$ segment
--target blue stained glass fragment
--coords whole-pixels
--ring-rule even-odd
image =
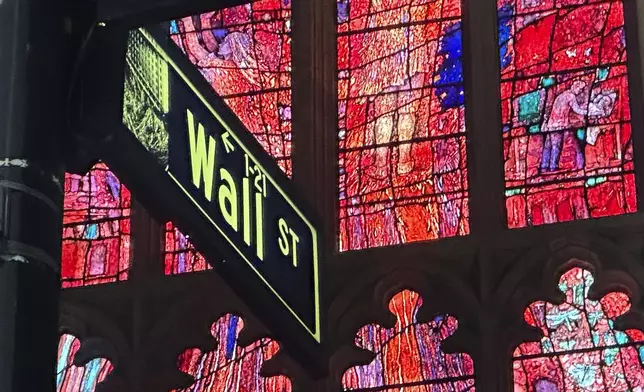
[[[223,28],[218,28],[212,30],[213,35],[217,38],[222,39],[228,34],[228,30]]]
[[[512,55],[509,51],[508,43],[511,37],[512,25],[514,10],[511,5],[507,5],[498,10],[498,15],[499,19],[498,20],[499,44],[501,45],[500,50],[500,60],[502,69],[510,65],[512,61]]]
[[[610,70],[610,68],[601,68],[597,69],[597,77],[598,81],[604,81],[608,78]]]
[[[109,189],[111,194],[114,199],[118,199],[120,194],[120,184],[119,180],[115,177],[115,175],[108,171],[106,174],[106,178]]]
[[[546,88],[549,87],[554,86],[556,83],[556,79],[553,77],[544,77],[543,79],[542,77],[541,83],[542,87]]]
[[[84,238],[90,240],[94,240],[98,238],[99,236],[99,229],[98,224],[94,223],[91,223],[86,226]]]
[[[523,95],[517,98],[518,110],[518,120],[524,123],[532,123],[536,121],[540,120],[541,114],[540,110],[541,108],[542,91],[538,90]]]
[[[101,369],[101,359],[95,359],[91,361],[86,365],[86,370],[84,383],[82,392],[94,392],[94,386],[98,381],[99,374]]]
[[[587,364],[575,363],[569,368],[567,373],[573,378],[580,387],[584,388],[588,388],[593,385],[593,384],[597,378],[597,374],[600,370],[598,366],[594,364]]]
[[[585,129],[581,128],[577,130],[576,135],[579,140],[585,140]]]
[[[172,20],[170,23],[170,34],[177,34],[179,33],[179,29],[176,20]]]
[[[342,23],[347,22],[349,18],[348,9],[348,1],[346,0],[342,0],[337,2],[337,7],[338,23]]]
[[[67,362],[73,341],[73,339],[65,339],[63,347],[59,356],[59,360],[57,364],[57,386],[60,387],[64,377],[64,371],[67,365],[71,365]]]
[[[182,273],[186,272],[186,254],[182,252],[178,256],[179,262],[178,269],[178,273]]]
[[[627,334],[621,331],[615,331],[615,338],[617,343],[620,344],[627,344],[629,341],[630,340]]]
[[[235,346],[237,335],[236,330],[237,332],[237,326],[239,321],[239,317],[235,316],[231,316],[228,327],[226,341],[226,349],[225,356],[227,360],[231,360],[233,358]]]
[[[462,45],[461,22],[453,24],[445,29],[445,33],[441,40],[438,55],[443,55],[443,61],[437,73],[436,87],[435,94],[441,104],[443,110],[460,107],[464,104],[464,88],[462,84],[463,78]]]
[[[538,380],[535,384],[536,388],[535,391],[538,392],[559,392],[559,390],[557,384],[551,380],[543,378],[545,379],[543,379]]]

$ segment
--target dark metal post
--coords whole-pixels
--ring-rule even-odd
[[[60,148],[65,123],[64,109],[66,100],[65,73],[65,38],[64,13],[62,0],[0,0],[0,392],[55,392],[55,370],[58,333],[59,266],[61,233],[63,169]]]

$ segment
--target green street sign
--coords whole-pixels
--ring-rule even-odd
[[[133,155],[124,146],[122,155],[116,146],[107,157],[125,172],[127,178],[147,194],[155,193],[162,199],[167,189],[173,194],[173,202],[163,204],[170,218],[193,239],[209,260],[216,272],[220,273],[260,317],[289,352],[318,350],[322,341],[320,296],[320,236],[308,209],[298,200],[289,180],[211,88],[200,74],[163,32],[137,28],[129,33],[125,58],[122,124],[130,136],[116,135],[121,147],[133,135],[140,153]],[[141,163],[132,162],[132,157]]]

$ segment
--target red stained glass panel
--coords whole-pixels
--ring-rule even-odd
[[[84,176],[66,174],[65,182],[61,276],[63,288],[115,282],[127,279],[131,260],[130,218],[131,198],[130,192],[104,164],[98,163]]]
[[[189,388],[178,390],[176,392],[290,392],[292,389],[290,380],[284,376],[277,376],[266,378],[259,375],[264,362],[274,356],[279,349],[279,344],[271,339],[263,338],[245,347],[239,347],[237,340],[244,324],[243,320],[237,316],[231,314],[227,314],[216,321],[212,326],[211,332],[218,342],[216,351],[204,353],[197,349],[188,349],[178,357],[178,365],[179,369],[195,378],[195,383]]]
[[[344,374],[342,380],[344,390],[363,391],[474,391],[474,369],[472,359],[466,354],[444,354],[441,349],[441,342],[456,331],[458,323],[454,317],[447,315],[436,316],[432,321],[425,323],[417,322],[416,315],[423,301],[417,293],[406,290],[395,295],[389,303],[389,309],[397,318],[396,324],[391,330],[374,324],[363,326],[356,335],[355,343],[358,347],[374,352],[375,358],[368,364],[350,368]]]
[[[498,0],[500,57],[501,61],[501,86],[506,207],[508,226],[513,228],[630,213],[637,211],[631,133],[629,92],[627,75],[623,6],[622,0],[591,1],[555,0]]]
[[[337,44],[338,53],[339,167],[339,244],[342,251],[413,242],[469,234],[468,193],[462,59],[460,2],[453,0],[423,1],[401,0],[337,0],[338,29]]]
[[[251,3],[222,10],[183,18],[170,22],[171,37],[203,75],[217,94],[221,96],[244,125],[255,137],[266,151],[275,158],[284,172],[291,176],[291,44],[290,31],[291,15],[290,0],[259,0]]]
[[[589,291],[594,282],[592,272],[579,268],[573,268],[563,274],[559,282],[559,290],[566,296],[561,305],[538,301],[530,305],[524,313],[525,321],[532,326],[540,329],[543,335],[542,341],[523,343],[515,349],[513,362],[514,390],[518,392],[541,391],[547,392],[568,391],[635,391],[644,390],[644,334],[638,330],[618,331],[614,326],[615,318],[629,311],[631,304],[628,295],[613,291],[597,301],[588,298]]]
[[[203,255],[196,250],[186,235],[180,232],[178,228],[174,226],[171,222],[167,222],[165,226],[164,249],[165,275],[171,275],[208,270],[212,268],[206,261]]]

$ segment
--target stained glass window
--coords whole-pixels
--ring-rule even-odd
[[[463,84],[461,6],[460,0],[337,0],[337,15],[339,150],[339,241],[341,250],[351,250],[421,241],[468,234],[468,191]]]
[[[167,222],[165,226],[165,254],[164,258],[165,262],[165,274],[170,275],[201,271],[212,269],[203,256],[194,247],[187,236],[180,232],[178,228],[174,226],[171,222]]]
[[[171,37],[210,83],[216,93],[221,96],[232,110],[268,153],[276,159],[280,167],[290,176],[291,172],[291,51],[290,35],[291,0],[259,0],[252,3],[172,21],[170,27]]]
[[[580,1],[573,0],[498,0],[502,112],[505,171],[505,191],[508,226],[513,228],[622,214],[637,211],[627,74],[623,0]]]
[[[130,218],[131,196],[129,191],[104,164],[98,163],[85,176],[66,174],[65,185],[61,278],[63,287],[73,287],[127,280],[130,263]]]
[[[588,299],[588,292],[594,281],[593,275],[587,270],[576,267],[563,274],[559,282],[559,290],[566,295],[562,304],[553,304],[543,301],[534,302],[525,311],[524,318],[527,323],[540,329],[543,335],[542,341],[523,343],[515,349],[513,363],[515,391],[613,391],[644,391],[644,332],[637,330],[618,331],[614,327],[614,319],[629,310],[631,305],[627,294],[611,292],[598,301]]]
[[[76,354],[80,347],[80,341],[72,335],[64,334],[59,339],[56,381],[57,392],[91,392],[95,391],[97,384],[105,380],[108,374],[112,372],[113,368],[111,362],[102,358],[97,358],[90,361],[84,366],[80,367],[74,365],[73,362]]]
[[[363,326],[356,335],[355,344],[359,347],[373,352],[376,356],[369,364],[353,367],[346,371],[342,379],[344,390],[393,391],[474,391],[473,362],[467,354],[444,354],[441,349],[441,342],[456,331],[458,323],[456,319],[449,315],[438,315],[431,322],[419,323],[416,318],[418,310],[422,304],[422,300],[418,294],[408,290],[404,290],[393,297],[389,304],[389,309],[397,318],[396,324],[391,330],[374,324]]]
[[[260,376],[260,371],[264,362],[272,357],[279,349],[279,344],[271,339],[263,338],[245,347],[240,347],[237,342],[239,334],[244,324],[243,320],[237,316],[231,314],[227,314],[216,321],[212,326],[211,332],[218,342],[216,351],[203,353],[198,349],[189,349],[179,356],[178,363],[179,369],[195,378],[195,383],[190,387],[179,391],[186,392],[288,392],[292,391],[290,380],[284,376],[277,376],[266,378]]]

